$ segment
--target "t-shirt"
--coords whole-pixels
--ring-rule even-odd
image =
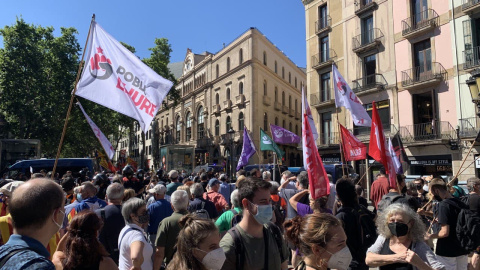
[[[203,198],[214,203],[217,213],[223,213],[224,209],[228,208],[228,203],[222,194],[215,192],[211,190],[211,191],[208,192],[203,194]]]
[[[105,218],[102,223],[104,223],[99,235],[99,240],[105,247],[110,256],[116,263],[118,265],[119,256],[118,241],[119,236],[121,231],[125,226],[125,221],[122,215],[121,210],[121,205],[107,205],[105,208],[96,210],[95,212],[101,219],[102,217],[101,213],[104,209]]]
[[[279,193],[280,197],[284,198],[286,200],[287,204],[287,215],[286,220],[289,220],[297,216],[297,212],[295,210],[291,205],[289,201],[291,197],[300,192],[300,190],[285,189],[281,189]],[[299,201],[300,203],[309,204],[309,200],[308,195],[303,196]]]
[[[153,262],[152,257],[153,253],[153,249],[152,245],[148,242],[145,236],[142,228],[135,224],[127,224],[120,233],[118,241],[119,249],[120,253],[119,262],[119,270],[127,270],[132,269],[133,265],[130,253],[131,252],[130,247],[132,243],[138,241],[143,242],[143,256],[144,260],[141,269],[153,269]]]
[[[231,201],[230,198],[231,194],[236,188],[235,184],[233,183],[221,182],[220,187],[218,192],[223,195],[228,204],[231,205]]]
[[[174,212],[171,216],[164,219],[160,222],[157,233],[157,237],[155,241],[155,247],[165,247],[164,259],[167,264],[170,262],[174,254],[174,247],[177,241],[177,237],[181,229],[179,222],[182,217],[188,213],[186,210],[181,212]]]
[[[172,182],[166,186],[167,190],[166,195],[171,196],[174,191],[176,191],[179,186],[183,185],[182,183],[178,182]]]
[[[365,253],[367,247],[362,246],[361,238],[362,240],[360,225],[356,216],[351,212],[352,208],[347,207],[344,211],[339,211],[343,208],[340,208],[336,216],[342,223],[345,233],[347,237],[347,245],[350,251],[352,256],[352,260],[349,266],[354,269],[357,267],[368,269],[365,263],[366,251]]]
[[[380,177],[372,183],[371,187],[371,191],[370,198],[373,203],[375,208],[377,209],[378,208],[378,204],[384,195],[388,193],[389,191],[389,183],[387,178],[385,177]]]
[[[441,225],[449,225],[449,235],[444,238],[439,238],[437,242],[436,253],[438,255],[446,257],[456,257],[468,254],[461,246],[456,236],[456,227],[458,216],[460,209],[448,203],[452,202],[462,207],[463,203],[459,199],[455,198],[448,198],[441,201],[438,206],[438,223]]]
[[[471,193],[468,198],[469,206],[470,210],[471,210],[477,213],[478,215],[480,208],[480,197],[479,195],[475,193]]]
[[[150,234],[157,234],[157,232],[159,224],[163,219],[172,215],[173,211],[171,204],[166,200],[164,199],[159,199],[148,207],[148,211],[150,216],[150,219],[147,231]]]
[[[282,239],[282,247],[280,251],[273,234],[268,231],[268,246],[266,249],[263,237],[259,238],[254,237],[245,232],[238,224],[236,227],[241,236],[245,251],[245,256],[244,269],[253,270],[260,270],[264,268],[265,255],[264,251],[267,250],[269,261],[267,270],[276,270],[281,269],[281,259],[280,252],[282,252],[284,258],[288,261],[289,251],[286,244]],[[225,251],[226,259],[222,269],[227,270],[236,269],[236,254],[234,241],[230,233],[226,233],[220,242],[220,246]]]
[[[229,210],[225,212],[215,221],[215,224],[219,230],[220,233],[228,231],[231,227],[231,222],[235,214],[234,214],[232,210]],[[241,215],[242,211],[243,210],[239,207],[235,207],[234,209],[237,213],[237,214]]]
[[[309,204],[297,203],[297,212],[299,216],[303,217],[309,214],[313,214],[314,211],[313,210],[310,206]],[[321,211],[321,213],[325,213],[332,214],[332,211],[329,209],[325,209]]]
[[[204,209],[208,212],[210,219],[214,219],[218,217],[218,214],[215,206],[213,202],[205,200],[206,199],[200,198],[195,198],[194,200],[190,202],[190,204],[188,208],[189,212],[193,213],[198,210]]]
[[[14,270],[18,269],[27,270],[35,270],[39,269],[46,270],[53,270],[56,268],[53,264],[48,258],[50,254],[44,246],[37,240],[23,235],[13,234],[9,239],[6,244],[0,247],[0,261],[4,259],[9,253],[15,250],[26,248],[28,249],[20,251],[12,256],[5,264],[2,269],[9,269]]]

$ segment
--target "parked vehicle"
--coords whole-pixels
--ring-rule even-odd
[[[344,175],[344,171],[347,176],[351,178],[356,180],[359,176],[355,171],[351,165],[343,165],[343,168],[341,163],[336,163],[338,164],[324,164],[325,169],[327,173],[331,175],[334,183]]]
[[[8,174],[7,178],[11,179],[15,179],[19,173],[26,175],[28,179],[30,176],[30,170],[32,169],[34,173],[40,172],[42,169],[48,172],[53,170],[55,159],[37,159],[33,160],[24,160],[17,162],[8,168]],[[72,171],[72,173],[77,173],[84,168],[88,168],[89,172],[87,175],[91,178],[93,177],[94,168],[94,164],[92,159],[88,158],[63,158],[58,160],[56,171],[61,176],[68,171]]]
[[[198,173],[200,170],[205,169],[203,170],[208,171],[209,168],[211,168],[213,169],[215,173],[222,173],[224,172],[224,168],[222,166],[210,164],[204,164],[206,165],[201,165],[197,166],[194,168],[193,173]]]
[[[248,165],[244,167],[245,171],[249,172],[254,169],[260,169],[263,173],[263,171],[268,170],[272,175],[272,180],[274,179],[278,182],[280,182],[281,174],[282,173],[287,170],[288,170],[288,167],[282,165],[278,165],[274,166],[273,164],[251,164],[253,165]],[[274,167],[276,168],[275,173],[275,178],[274,175]]]

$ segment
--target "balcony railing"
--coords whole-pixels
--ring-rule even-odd
[[[376,9],[378,5],[377,4],[375,1],[376,0],[357,0],[359,1],[355,1],[355,13],[358,17],[359,16],[368,11]]]
[[[359,93],[373,89],[380,90],[384,89],[388,85],[386,80],[382,74],[372,74],[356,80],[352,81],[353,83],[353,90],[355,93]]]
[[[480,46],[475,47],[471,48],[473,49],[465,50],[463,53],[464,58],[465,62],[464,65],[464,69],[471,69],[480,66]]]
[[[329,30],[330,28],[331,30],[331,18],[328,14],[327,16],[321,18],[317,21],[316,22],[316,34],[319,34]]]
[[[456,139],[456,131],[451,124],[447,121],[431,121],[431,122],[405,126],[400,127],[400,134],[404,142],[426,141],[431,140],[449,140]]]
[[[402,71],[402,86],[405,88],[412,88],[412,86],[417,85],[420,87],[428,86],[425,84],[435,84],[441,81],[446,79],[447,72],[441,64],[433,61],[430,65],[424,66],[415,67],[408,70]]]
[[[433,28],[439,24],[439,15],[432,9],[428,9],[414,15],[413,16],[402,21],[402,35],[406,37],[412,37],[417,34],[423,33],[423,32]]]
[[[236,104],[241,106],[245,104],[245,95],[241,94],[237,96],[236,97]]]
[[[472,12],[479,8],[480,8],[480,0],[463,0],[462,5],[462,11],[467,13]]]
[[[370,134],[371,128],[369,127],[356,127],[354,128],[353,128],[352,132],[360,141],[365,142],[370,140]],[[383,127],[385,136],[388,137],[388,136],[392,136],[398,132],[398,130],[396,126],[392,124],[390,125],[384,125]]]
[[[200,148],[206,149],[207,148],[212,145],[211,139],[206,137],[201,138],[197,139],[197,147]]]
[[[232,100],[229,99],[224,101],[224,106],[225,110],[231,110],[232,108]]]
[[[476,137],[480,129],[480,118],[476,117],[473,117],[469,118],[459,119],[459,133],[460,137],[466,138],[471,137]]]
[[[359,53],[366,52],[364,51],[370,50],[377,47],[381,42],[381,41],[384,36],[380,29],[376,28],[373,28],[362,32],[361,34],[356,36],[352,38],[352,47],[354,52]]]
[[[327,93],[310,94],[310,102],[311,106],[318,106],[324,104],[329,104],[334,101],[333,100],[331,97],[331,93],[330,86],[327,91],[329,92]]]
[[[322,67],[330,66],[334,61],[334,60],[337,56],[334,50],[330,49],[312,56],[312,68],[317,69],[324,68]]]
[[[323,147],[331,145],[338,145],[340,141],[339,133],[337,132],[328,132],[330,133],[325,133],[319,134],[317,141],[317,146],[323,146]]]

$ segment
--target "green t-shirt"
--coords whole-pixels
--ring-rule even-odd
[[[225,212],[216,220],[215,224],[218,228],[221,234],[222,233],[228,231],[231,227],[231,222],[234,216],[234,214],[232,210],[230,210]],[[242,211],[243,210],[239,207],[235,207],[234,209],[237,213],[241,215]]]
[[[288,260],[288,248],[284,240],[282,240],[282,250],[280,251],[273,234],[271,234],[268,229],[268,248],[265,248],[264,238],[257,238],[247,234],[238,224],[236,227],[240,234],[244,245],[245,255],[244,269],[253,270],[260,270],[264,268],[265,253],[263,251],[268,250],[268,270],[277,270],[281,269],[281,258],[280,253],[282,251],[284,260]],[[236,269],[236,255],[234,241],[231,235],[227,232],[220,242],[220,245],[224,251],[226,256],[226,260],[222,268],[224,270],[229,270]]]
[[[171,216],[164,219],[160,222],[156,237],[155,246],[160,247],[165,247],[164,261],[168,264],[172,258],[174,254],[174,247],[177,241],[177,237],[181,229],[180,224],[179,226],[179,221],[184,215],[188,214],[188,211],[181,212],[174,212]]]
[[[167,188],[166,195],[167,195],[171,196],[173,192],[177,190],[178,187],[183,185],[182,183],[178,182],[172,182],[165,187]]]

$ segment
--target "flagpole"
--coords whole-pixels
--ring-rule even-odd
[[[66,131],[70,114],[75,96],[76,91],[77,89],[77,85],[80,78],[81,73],[84,63],[84,59],[85,53],[88,43],[93,22],[95,21],[95,14],[93,14],[92,17],[91,22],[87,36],[87,37],[83,51],[82,56],[77,73],[76,81],[75,82],[75,86],[72,94],[67,112],[63,129],[60,141],[58,148],[54,165],[52,172],[52,179],[54,179],[55,174],[58,161],[61,151]]]
[[[343,145],[343,140],[341,134],[340,124],[338,116],[339,112],[337,106],[336,110],[337,128],[337,133],[339,134],[340,146],[340,150],[342,166],[342,176],[345,176],[345,168],[346,162],[344,162]]]
[[[480,158],[480,156],[477,156],[474,160],[473,162],[472,162],[467,166],[460,172],[460,175],[473,164]]]
[[[461,165],[458,170],[454,178],[453,177],[447,184],[448,187],[452,181],[457,178],[460,173],[460,171],[464,164],[467,158],[473,149],[474,145],[475,147],[476,140],[474,140],[467,154],[464,158]]]

